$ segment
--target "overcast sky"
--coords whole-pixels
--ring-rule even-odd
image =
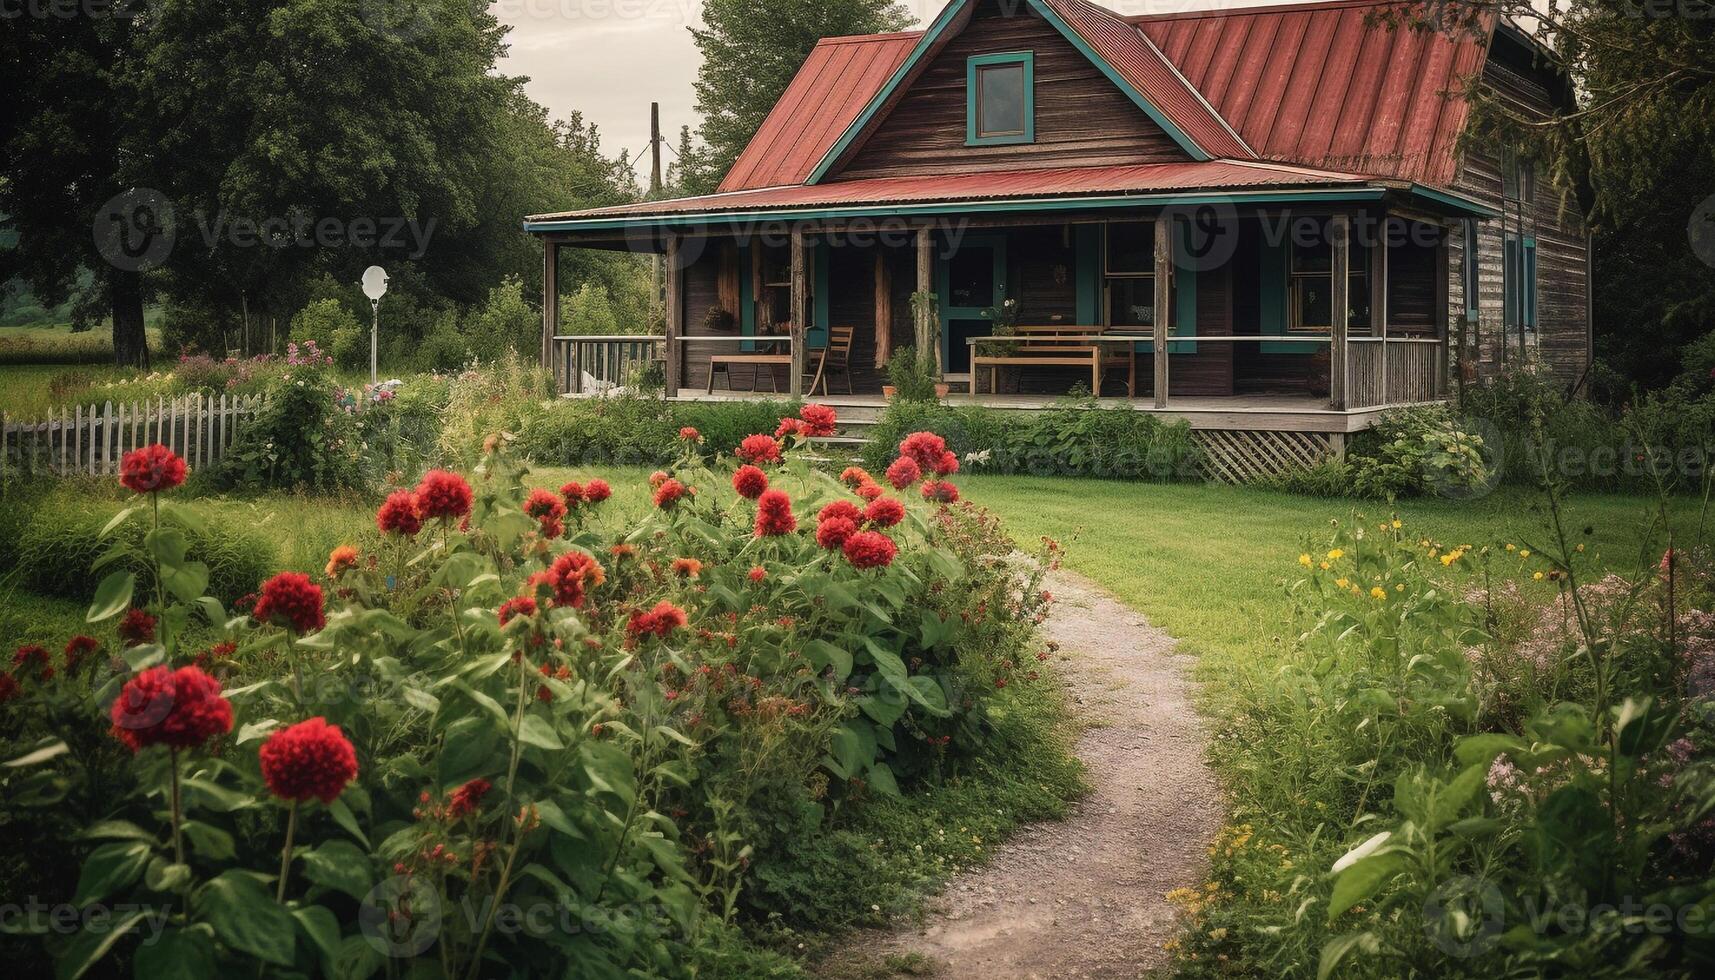
[[[648,143],[650,102],[661,103],[662,127],[671,144],[682,125],[697,126],[692,87],[700,59],[687,27],[700,25],[701,0],[496,0],[491,9],[502,22],[512,26],[510,54],[500,67],[505,73],[529,76],[528,94],[557,118],[578,110],[599,126],[605,151],[616,156],[622,149],[638,154]],[[1104,6],[1127,14],[1256,5],[1295,0],[1105,0]],[[948,0],[905,0],[921,24],[939,12]],[[639,180],[647,180],[647,163],[639,165]]]

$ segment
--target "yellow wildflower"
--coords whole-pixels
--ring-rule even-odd
[[[1302,566],[1309,567],[1312,563],[1312,559],[1310,555],[1306,553],[1307,554],[1301,554],[1299,558],[1299,562]]]
[[[1545,577],[1543,572],[1538,571],[1533,574],[1533,580],[1538,581],[1542,581]]]
[[[1372,588],[1370,593],[1371,597],[1377,600],[1384,600],[1387,595],[1386,590],[1378,586]]]
[[[1530,557],[1531,552],[1527,549],[1523,549],[1519,552],[1520,558],[1526,558]]]
[[[1333,561],[1338,560],[1344,557],[1345,553],[1342,549],[1337,548],[1330,550],[1327,554],[1328,560]]]
[[[1343,577],[1336,580],[1337,587],[1344,589],[1349,588],[1349,579]]]
[[[1403,527],[1403,523],[1400,519],[1396,518],[1392,520],[1391,525],[1393,529],[1398,530]]]

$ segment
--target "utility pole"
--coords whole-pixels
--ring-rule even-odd
[[[659,199],[662,192],[662,138],[660,128],[659,102],[651,102],[650,141],[651,169],[649,192],[650,199]],[[663,310],[665,303],[665,282],[663,262],[660,254],[652,254],[651,260],[652,278],[652,297],[657,310]]]

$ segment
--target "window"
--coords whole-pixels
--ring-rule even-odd
[[[1504,315],[1509,336],[1516,336],[1521,347],[1537,342],[1538,308],[1537,283],[1537,244],[1535,238],[1508,233],[1505,237],[1503,251],[1503,275]]]
[[[967,63],[967,145],[1002,145],[1034,142],[1034,65],[1031,51],[970,57]]]
[[[1504,201],[1528,204],[1534,202],[1535,177],[1533,161],[1521,158],[1516,150],[1510,147],[1502,150],[1502,188]]]
[[[1108,326],[1153,329],[1155,318],[1154,222],[1113,222],[1106,225],[1104,240],[1104,291],[1106,298],[1106,322]]]
[[[1480,301],[1480,262],[1478,224],[1475,219],[1467,219],[1464,225],[1463,275],[1465,304],[1467,319],[1475,318],[1479,315]]]
[[[1295,332],[1326,333],[1331,331],[1333,319],[1332,302],[1332,284],[1333,252],[1329,237],[1330,222],[1322,220],[1313,236],[1294,235],[1291,250],[1290,283],[1290,329]],[[1354,243],[1349,252],[1348,265],[1348,329],[1370,327],[1370,300],[1367,270],[1367,249]]]

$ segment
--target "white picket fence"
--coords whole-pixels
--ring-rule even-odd
[[[196,394],[168,399],[54,410],[42,419],[20,420],[0,412],[0,456],[7,472],[35,472],[43,470],[57,474],[116,475],[122,455],[134,449],[156,443],[164,444],[186,460],[193,470],[219,460],[232,445],[242,427],[262,409],[263,397]]]

